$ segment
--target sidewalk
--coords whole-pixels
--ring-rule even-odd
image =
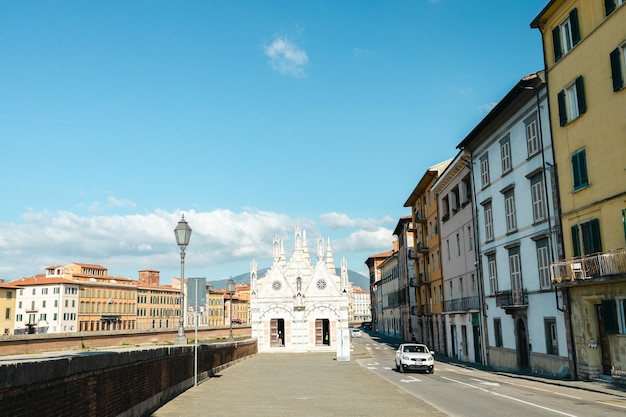
[[[444,417],[444,414],[422,401],[389,383],[356,363],[357,359],[370,356],[363,347],[364,353],[357,349],[352,352],[350,361],[337,362],[333,353],[310,353],[304,354],[282,353],[260,353],[223,370],[220,374],[207,380],[181,394],[155,412],[152,417],[252,416],[258,417],[309,416],[322,417],[339,416],[343,417],[354,416],[403,416]]]

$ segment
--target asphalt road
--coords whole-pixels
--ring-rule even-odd
[[[362,367],[451,417],[500,417],[504,416],[521,417],[565,416],[574,417],[609,417],[626,415],[626,392],[608,389],[603,385],[594,386],[592,382],[574,382],[568,384],[557,381],[539,378],[527,378],[523,376],[493,372],[448,363],[436,362],[434,374],[416,373],[400,373],[395,370],[394,362],[396,345],[379,341],[367,335],[359,339],[354,339],[354,343],[365,346],[371,357],[356,360]]]

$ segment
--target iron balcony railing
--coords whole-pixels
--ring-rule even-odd
[[[619,250],[592,255],[588,255],[557,262],[551,263],[550,267],[551,279],[553,283],[560,283],[564,281],[573,282],[591,279],[601,277],[607,278],[616,277],[626,277],[626,249]]]
[[[504,308],[511,308],[528,307],[528,295],[527,290],[523,289],[519,289],[517,290],[500,291],[496,293],[496,306]]]
[[[480,301],[478,296],[474,296],[470,297],[465,297],[457,299],[447,300],[444,303],[444,312],[462,311],[477,310],[480,308]]]

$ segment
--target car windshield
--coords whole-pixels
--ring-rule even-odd
[[[426,348],[423,346],[404,346],[403,351],[403,352],[418,353],[424,353],[426,352]]]

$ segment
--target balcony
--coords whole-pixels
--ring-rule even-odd
[[[552,282],[557,284],[564,282],[575,283],[597,278],[609,279],[626,277],[626,248],[614,251],[604,253],[574,258],[563,261],[555,262],[550,265]]]
[[[428,249],[428,244],[423,242],[418,242],[417,247],[417,252],[420,253],[428,253],[429,247]]]
[[[428,223],[427,222],[427,218],[423,213],[422,211],[417,211],[415,214],[415,218],[416,222],[424,224]]]
[[[474,296],[470,297],[465,297],[457,299],[449,300],[444,301],[444,311],[447,312],[455,312],[453,311],[466,312],[472,310],[480,310],[480,301],[478,296]]]
[[[523,289],[517,289],[519,290],[500,291],[496,293],[496,306],[503,308],[508,313],[512,310],[524,309],[528,307],[528,297],[527,290]]]

